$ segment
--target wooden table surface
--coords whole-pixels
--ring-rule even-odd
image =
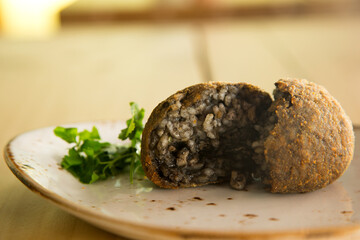
[[[244,81],[257,85],[272,92],[274,82],[282,77],[292,77],[305,78],[323,85],[339,100],[355,124],[360,124],[360,99],[358,92],[360,85],[360,16],[338,16],[333,16],[240,20],[231,19],[218,21],[150,24],[146,23],[138,23],[107,25],[76,25],[66,26],[52,39],[45,41],[12,41],[0,37],[0,146],[4,146],[14,136],[28,130],[36,128],[67,123],[93,120],[126,119],[130,116],[128,103],[133,100],[146,109],[148,115],[158,102],[174,92],[189,85],[210,80],[235,82]],[[123,239],[99,229],[63,211],[30,191],[18,181],[1,158],[0,165],[0,239],[87,239]],[[354,239],[360,236],[358,232],[340,239]]]

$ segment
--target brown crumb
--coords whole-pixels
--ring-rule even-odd
[[[215,203],[208,203],[205,205],[213,205],[213,206],[217,204]]]
[[[254,214],[244,214],[245,217],[252,218],[258,217],[258,215]]]
[[[176,209],[173,207],[170,207],[165,210],[175,211]]]

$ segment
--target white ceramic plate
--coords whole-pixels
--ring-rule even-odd
[[[247,191],[236,191],[231,189],[226,185],[215,185],[188,189],[172,190],[160,189],[147,180],[137,181],[131,186],[127,175],[120,176],[90,185],[82,184],[70,174],[59,167],[59,163],[67,151],[68,144],[53,135],[54,126],[25,133],[11,140],[5,150],[5,157],[8,165],[15,175],[28,187],[59,206],[63,209],[99,227],[119,235],[132,238],[145,239],[255,239],[265,237],[269,239],[276,239],[288,237],[297,238],[320,236],[328,236],[360,229],[360,187],[359,183],[360,169],[360,160],[357,152],[349,169],[339,180],[325,188],[311,193],[301,194],[272,194],[263,190],[261,186],[253,185],[249,187]],[[81,123],[70,125],[82,129],[90,129],[95,124],[98,128],[101,136],[105,141],[116,142],[118,134],[125,124],[119,122],[97,122],[95,123]]]

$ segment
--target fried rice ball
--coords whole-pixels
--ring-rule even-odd
[[[304,80],[281,80],[277,82],[273,101],[269,94],[252,85],[244,83],[224,83],[218,82],[198,84],[177,92],[159,104],[152,112],[145,126],[142,138],[141,153],[143,168],[148,178],[160,187],[167,188],[194,187],[213,183],[228,182],[234,189],[242,190],[251,182],[263,182],[271,192],[309,192],[326,186],[343,174],[352,159],[354,147],[354,135],[351,122],[337,101],[322,87]]]

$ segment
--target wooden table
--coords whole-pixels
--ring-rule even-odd
[[[59,34],[47,41],[11,41],[0,37],[0,105],[1,109],[0,128],[0,145],[4,146],[8,140],[18,134],[31,129],[52,125],[91,120],[114,119],[126,119],[130,116],[128,102],[135,101],[147,110],[147,116],[159,101],[176,91],[189,85],[210,80],[235,82],[244,81],[252,83],[270,91],[273,89],[273,82],[282,77],[301,77],[322,84],[340,101],[355,124],[360,124],[360,99],[357,95],[360,88],[360,16],[334,16],[241,20],[232,19],[217,21],[149,24],[143,23],[85,26],[65,26]],[[101,230],[66,213],[30,191],[16,179],[1,158],[0,165],[0,239],[124,239]],[[342,239],[351,239],[356,235],[342,236]]]

